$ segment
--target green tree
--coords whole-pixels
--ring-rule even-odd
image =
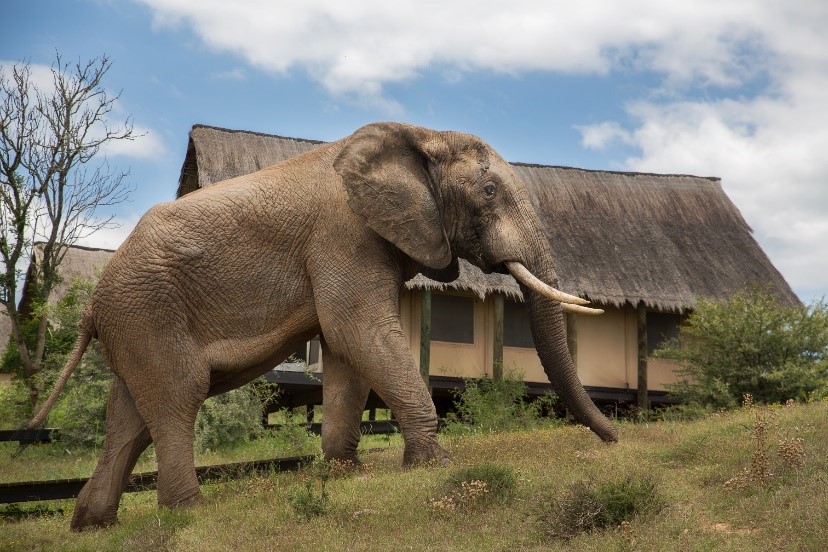
[[[680,364],[679,372],[685,380],[669,386],[670,392],[687,402],[720,407],[736,406],[747,393],[758,403],[780,403],[790,399],[802,401],[828,388],[828,306],[821,300],[807,307],[799,306],[792,307],[780,305],[772,294],[760,288],[753,288],[735,294],[725,303],[700,301],[681,328],[678,338],[656,352],[657,356],[674,359]]]
[[[51,83],[44,86],[33,82],[31,66],[27,61],[0,69],[0,265],[0,303],[10,319],[11,335],[20,359],[15,375],[26,383],[30,402],[35,407],[43,390],[43,378],[39,378],[46,349],[48,322],[43,313],[52,291],[59,282],[58,269],[69,246],[103,228],[112,227],[112,217],[99,217],[94,213],[98,207],[120,203],[126,199],[129,190],[123,185],[127,173],[114,171],[99,156],[103,149],[114,142],[133,139],[135,135],[129,118],[121,125],[112,126],[108,120],[120,95],[110,95],[103,86],[103,79],[112,65],[106,55],[83,63],[67,63],[58,53],[51,69]],[[29,276],[24,298],[18,306],[19,285],[27,265]]]
[[[75,377],[71,378],[50,415],[51,425],[60,428],[61,441],[70,446],[93,446],[101,444],[105,430],[104,422],[110,384],[113,377],[100,352],[97,342],[92,341],[75,373]],[[42,367],[39,377],[45,386],[52,386],[61,371],[77,337],[78,322],[94,289],[95,281],[75,279],[66,294],[53,306],[43,309],[38,315],[47,320],[47,326]],[[27,401],[20,401],[19,396],[8,395],[3,397],[5,404],[0,405],[0,412],[14,421],[13,425],[17,427],[31,416],[31,404]],[[0,369],[9,371],[19,367],[20,357],[15,343],[11,341],[4,352]],[[30,331],[35,327],[36,321],[27,326]]]

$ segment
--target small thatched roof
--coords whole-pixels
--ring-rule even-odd
[[[73,245],[67,248],[65,256],[58,269],[61,280],[50,295],[50,302],[57,302],[64,296],[71,286],[73,281],[78,278],[90,280],[95,280],[114,254],[114,250]]]
[[[58,273],[60,280],[51,292],[49,298],[50,304],[55,304],[64,296],[71,286],[73,281],[78,278],[87,279],[94,279],[100,273],[114,253],[113,250],[73,245],[66,248],[64,257],[58,268]],[[41,243],[36,243],[33,249],[34,255],[34,262],[30,263],[21,292],[21,298],[19,309],[21,313],[27,312],[30,307],[30,299],[29,288],[32,283],[34,266],[42,259]]]
[[[794,293],[756,242],[747,223],[724,192],[718,178],[586,170],[574,168],[514,163],[515,170],[525,183],[549,239],[562,290],[585,297],[596,303],[618,306],[643,302],[650,308],[682,312],[700,299],[721,300],[752,283],[770,286],[786,304],[800,304]],[[188,149],[181,173],[178,196],[225,179],[252,172],[312,149],[322,142],[196,125],[191,131]],[[445,285],[419,275],[406,284],[409,288],[468,290],[482,296],[498,292],[520,299],[520,291],[512,277],[496,274],[486,275],[470,264],[461,261],[460,279]]]
[[[75,245],[67,248],[65,256],[58,269],[61,280],[50,295],[49,302],[53,304],[60,300],[70,288],[73,280],[77,278],[92,279],[102,270],[114,253],[113,250],[80,246]],[[30,297],[28,290],[32,276],[32,267],[30,264],[21,292],[20,311],[25,313],[30,307]],[[0,314],[0,343],[5,347],[11,332],[11,323],[4,308]],[[34,247],[35,263],[41,258],[41,251],[37,242]]]

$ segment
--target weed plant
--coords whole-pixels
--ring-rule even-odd
[[[317,456],[305,471],[303,484],[298,485],[289,491],[287,499],[297,519],[306,522],[323,515],[328,511],[330,499],[327,485],[332,475],[333,468],[332,463],[326,460],[321,456]]]
[[[557,496],[538,499],[537,518],[547,536],[556,539],[570,539],[582,533],[609,527],[619,527],[624,523],[630,523],[637,517],[657,514],[663,509],[666,503],[658,491],[656,483],[647,476],[628,476],[623,478],[594,483],[582,481],[571,484]]]
[[[504,504],[511,500],[515,494],[517,479],[512,469],[507,467],[490,464],[483,464],[457,469],[453,471],[443,480],[438,485],[429,501],[432,509],[438,513],[465,512],[494,504]]]
[[[725,488],[744,488],[753,483],[766,488],[773,480],[791,472],[795,473],[805,466],[806,455],[803,438],[790,431],[784,432],[778,422],[779,409],[771,406],[754,406],[752,395],[746,394],[743,399],[743,409],[747,411],[751,417],[751,423],[748,429],[750,436],[750,464],[738,475],[725,482]],[[785,408],[794,408],[795,402],[789,401]],[[773,446],[774,439],[778,445]]]

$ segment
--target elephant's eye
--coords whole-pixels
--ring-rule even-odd
[[[495,196],[496,190],[496,185],[493,183],[487,183],[483,188],[484,195],[488,198],[492,198]]]

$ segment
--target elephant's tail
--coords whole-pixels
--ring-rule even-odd
[[[27,429],[33,429],[42,427],[48,414],[72,373],[76,368],[80,361],[93,336],[93,332],[89,323],[88,310],[79,326],[78,336],[75,342],[74,347],[65,365],[59,376],[51,393],[36,415],[27,425]]]

